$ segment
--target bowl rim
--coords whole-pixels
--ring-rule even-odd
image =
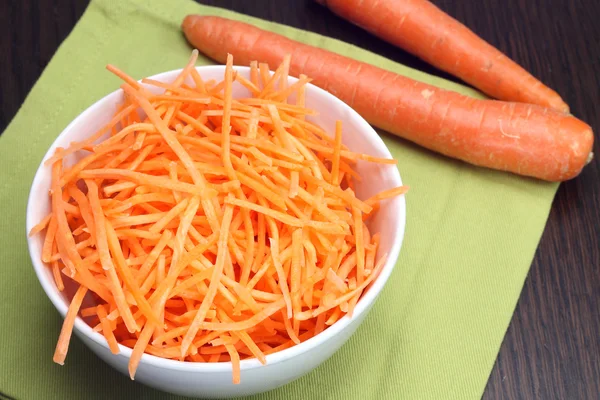
[[[331,339],[349,326],[351,322],[367,312],[384,287],[396,264],[404,238],[406,219],[406,203],[404,195],[390,200],[400,215],[394,234],[394,240],[385,263],[378,277],[372,282],[368,291],[364,293],[356,305],[352,318],[345,315],[318,335],[291,347],[266,356],[267,365],[273,365],[286,361],[310,350]],[[119,88],[98,100],[88,107],[70,122],[55,139],[42,159],[31,184],[26,213],[26,232],[29,252],[36,275],[46,294],[64,319],[69,305],[43,271],[47,267],[41,260],[33,256],[33,238],[29,237],[28,232],[38,221],[33,221],[30,211],[37,201],[36,189],[42,182],[42,171],[47,167],[43,164],[53,153],[63,135],[70,130],[79,121],[85,118],[95,110],[123,90]],[[200,372],[213,372],[232,371],[232,362],[207,363],[172,360],[144,353],[140,362],[140,369],[144,364],[175,371]],[[393,157],[381,138],[366,120],[352,108],[329,92],[309,83],[306,88],[322,96],[347,112],[360,125],[358,131],[375,141],[375,145],[387,157]],[[109,347],[103,335],[95,331],[78,315],[75,321],[74,330],[76,334],[85,336],[108,351]],[[242,371],[258,368],[263,366],[256,358],[241,360],[240,367]],[[182,71],[182,68],[151,75],[148,79],[163,80]],[[210,70],[225,71],[225,65],[195,66],[199,73]],[[130,358],[133,350],[119,343],[120,353],[113,356]],[[403,185],[398,168],[394,168],[391,175],[395,186]],[[244,66],[233,66],[238,71],[249,72],[251,68]],[[291,81],[295,82],[298,78],[290,76]]]

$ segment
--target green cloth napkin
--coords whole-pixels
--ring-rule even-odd
[[[412,187],[407,197],[407,230],[398,265],[373,310],[351,340],[326,363],[299,380],[255,399],[473,399],[481,397],[544,227],[557,185],[477,168],[442,157],[386,134],[381,134],[397,160],[404,182]],[[191,52],[180,31],[180,23],[187,13],[213,14],[243,20],[305,42],[337,52],[439,86],[477,96],[475,91],[402,66],[369,52],[329,38],[215,8],[201,6],[187,0],[166,1],[152,0],[94,0],[70,36],[66,39],[30,93],[14,120],[0,139],[0,202],[3,211],[0,220],[0,393],[19,399],[153,399],[173,397],[131,381],[105,364],[73,337],[65,367],[53,364],[52,355],[62,321],[38,283],[28,255],[25,232],[26,203],[32,178],[47,148],[67,124],[92,103],[118,87],[118,80],[103,68],[110,62],[138,78],[181,67]],[[212,61],[201,57],[199,63],[208,65]]]

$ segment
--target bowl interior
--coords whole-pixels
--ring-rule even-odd
[[[50,188],[51,168],[42,163],[52,155],[57,147],[66,147],[92,135],[110,120],[123,99],[122,90],[117,90],[98,101],[81,114],[59,135],[46,154],[35,176],[30,193],[27,210],[27,232],[50,212],[50,199],[48,194]],[[334,132],[336,119],[343,122],[343,143],[351,150],[379,157],[391,158],[391,154],[381,139],[368,123],[346,104],[320,88],[310,84],[306,88],[306,107],[320,112],[317,116],[309,116],[308,120],[319,125],[328,133]],[[382,203],[381,207],[368,223],[370,231],[382,233],[378,258],[385,254],[389,257],[380,275],[358,303],[355,309],[355,316],[363,313],[374,300],[387,280],[396,262],[404,235],[405,215],[405,201],[403,195]],[[356,186],[357,197],[365,199],[383,190],[402,185],[397,167],[359,161],[355,169],[363,178]],[[68,309],[68,300],[56,287],[50,270],[41,262],[42,234],[28,239],[30,253],[37,276],[46,293],[63,317]],[[334,335],[348,325],[350,319],[346,316],[317,336],[289,349],[267,356],[267,363],[273,363],[292,357],[317,343]],[[142,362],[158,363],[170,368],[220,368],[231,369],[230,363],[205,364],[201,363],[184,363],[160,358],[144,354]],[[203,79],[221,81],[224,74],[224,66],[196,67]],[[75,329],[80,333],[107,347],[102,335],[94,332],[81,318],[77,318]],[[181,70],[176,70],[156,75],[151,79],[171,83]],[[249,97],[251,93],[237,82],[233,86],[234,98]],[[243,360],[242,369],[261,366],[257,360]],[[238,73],[249,78],[249,67],[235,67]],[[76,163],[78,155],[74,155],[65,161],[66,165]],[[131,350],[121,345],[121,355],[130,356]],[[163,90],[150,86],[146,87],[157,94]],[[295,82],[297,78],[289,77],[289,84]],[[228,364],[224,368],[218,364]]]

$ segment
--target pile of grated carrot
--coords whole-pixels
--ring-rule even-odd
[[[194,51],[187,65],[171,84],[145,79],[141,82],[164,89],[159,96],[110,64],[107,68],[122,79],[125,99],[110,122],[90,138],[58,150],[45,164],[52,167],[51,213],[30,231],[30,235],[45,232],[41,259],[51,268],[57,288],[63,292],[67,283],[75,287],[53,359],[63,365],[77,314],[104,335],[112,353],[119,353],[119,344],[133,349],[128,369],[132,380],[143,353],[188,362],[232,362],[234,384],[240,380],[240,359],[255,358],[264,364],[266,355],[291,347],[318,334],[345,315],[350,315],[365,289],[376,278],[387,256],[377,256],[379,234],[371,235],[364,221],[378,208],[380,201],[406,192],[407,186],[397,187],[361,202],[352,190],[361,177],[352,169],[358,160],[390,164],[396,161],[350,152],[341,142],[342,126],[337,122],[334,138],[304,117],[317,114],[304,106],[306,76],[288,86],[289,56],[273,74],[267,65],[252,63],[249,80],[236,73],[228,56],[223,82],[204,81],[194,67],[198,53]],[[251,98],[232,99],[233,84],[241,84],[251,92]],[[74,153],[86,155],[68,169],[62,161]],[[295,104],[289,104],[290,95],[295,95]]]

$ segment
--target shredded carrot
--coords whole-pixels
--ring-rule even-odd
[[[101,323],[103,335],[104,335],[106,339],[110,349],[113,354],[119,354],[120,350],[119,351],[118,343],[114,335],[113,330],[107,317],[107,313],[104,305],[98,305],[96,311]]]
[[[33,236],[38,233],[47,228],[50,222],[52,215],[53,214],[48,214],[45,218],[32,228],[29,233],[29,236]]]
[[[72,299],[65,318],[57,344],[53,359],[54,362],[63,365],[66,357],[71,336],[76,318],[84,298],[88,290],[85,286],[80,286]]]
[[[55,261],[51,263],[52,267],[52,271],[54,280],[58,290],[63,292],[64,288],[64,282],[63,282],[60,270],[59,263]]]
[[[56,247],[55,235],[57,230],[56,218],[52,217],[49,223],[42,249],[42,261],[48,263],[50,262],[51,257],[54,252],[52,247]]]
[[[233,363],[233,382],[240,382],[240,360],[254,358],[266,364],[266,355],[289,348],[318,334],[347,314],[351,315],[358,301],[381,270],[386,257],[378,257],[379,234],[370,235],[368,219],[384,200],[405,193],[408,187],[392,188],[365,200],[357,198],[352,188],[361,178],[353,168],[357,160],[390,164],[395,161],[352,152],[342,144],[342,124],[337,122],[334,136],[308,120],[319,111],[305,108],[306,76],[288,86],[289,58],[272,74],[266,64],[251,63],[249,79],[236,73],[229,56],[222,82],[204,80],[193,67],[198,54],[194,53],[185,67],[172,83],[142,80],[165,91],[157,96],[115,66],[107,68],[123,80],[124,101],[111,121],[89,139],[58,150],[46,163],[52,167],[51,212],[30,230],[30,235],[43,234],[42,259],[50,267],[58,290],[64,291],[63,275],[69,276],[78,288],[71,300],[53,360],[63,364],[76,317],[80,315],[104,336],[110,350],[117,355],[120,344],[134,349],[128,367],[132,380],[144,353],[180,361]],[[251,98],[233,99],[234,84],[248,88]],[[80,310],[85,295],[96,303]],[[295,105],[288,97],[296,95]]]
[[[340,158],[342,134],[342,126],[341,121],[336,121],[335,140],[334,151],[332,163],[331,178],[330,183],[335,184],[335,185],[339,184],[339,178]]]
[[[401,186],[394,188],[390,189],[377,194],[370,198],[365,201],[365,203],[373,207],[377,206],[380,201],[398,196],[404,194],[409,190],[409,186]]]

